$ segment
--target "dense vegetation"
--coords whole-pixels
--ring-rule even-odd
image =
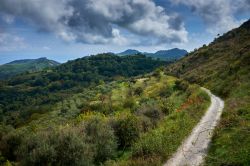
[[[33,165],[143,165],[156,165],[166,160],[177,148],[180,144],[183,138],[191,131],[193,127],[199,120],[209,103],[209,98],[207,94],[194,85],[190,85],[186,82],[175,78],[167,76],[159,69],[151,74],[144,75],[143,77],[131,77],[127,79],[114,81],[110,83],[102,83],[94,87],[85,88],[84,91],[75,94],[50,106],[52,111],[45,114],[33,113],[29,120],[21,127],[15,129],[7,125],[1,125],[0,130],[0,161],[6,164]]]
[[[3,114],[0,120],[4,123],[19,126],[29,119],[32,114],[37,113],[45,113],[51,110],[50,106],[55,103],[62,100],[67,97],[84,90],[84,88],[90,87],[117,79],[125,78],[142,74],[149,72],[166,63],[157,60],[153,60],[142,55],[121,57],[111,54],[101,54],[94,56],[86,57],[68,62],[52,69],[47,69],[39,72],[27,73],[21,74],[6,81],[0,82],[0,114]]]
[[[239,27],[219,37],[213,42],[207,46],[204,45],[203,47],[196,50],[178,62],[168,67],[167,72],[169,73],[185,79],[191,82],[197,83],[210,89],[215,93],[225,99],[225,107],[221,122],[220,123],[216,130],[207,159],[207,165],[249,165],[250,161],[250,124],[249,120],[250,114],[250,40],[250,20]]]
[[[0,80],[7,79],[12,77],[21,73],[29,72],[33,72],[43,70],[43,69],[59,65],[59,63],[55,61],[46,59],[47,58],[40,58],[38,59],[32,59],[22,60],[18,60],[2,65],[0,65]]]

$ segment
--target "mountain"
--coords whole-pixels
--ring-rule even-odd
[[[182,49],[174,48],[175,49],[165,50],[161,50],[154,53],[142,52],[141,52],[137,50],[135,50],[129,49],[123,52],[117,54],[123,56],[129,55],[142,54],[143,54],[149,57],[151,57],[155,59],[158,59],[166,61],[173,61],[177,60],[181,58],[188,53],[187,51]]]
[[[56,66],[60,64],[60,63],[43,57],[43,58],[36,59],[32,59],[16,60],[6,64],[0,66],[0,79],[7,79],[18,74],[26,72],[30,72],[39,71],[45,68]]]
[[[161,50],[156,52],[152,54],[148,54],[148,56],[155,58],[159,58],[159,59],[167,61],[171,61],[180,59],[185,55],[189,53],[187,51],[182,49],[174,48],[175,49],[165,50]]]
[[[225,107],[220,124],[216,131],[212,141],[207,160],[205,165],[248,165],[250,161],[250,139],[249,135],[250,125],[250,64],[250,20],[247,21],[238,28],[234,29],[215,39],[212,43],[207,46],[204,46],[190,53],[179,61],[171,65],[166,68],[167,73],[174,75],[208,88],[225,100]]]
[[[129,49],[127,50],[126,50],[122,52],[117,54],[118,55],[122,56],[133,55],[140,53],[138,50]]]

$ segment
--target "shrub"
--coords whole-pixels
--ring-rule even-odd
[[[17,149],[20,145],[22,141],[22,137],[21,133],[17,132],[11,132],[6,135],[2,137],[0,144],[0,150],[3,156],[8,159],[12,161],[15,161],[17,159],[16,152]]]
[[[163,99],[159,106],[160,106],[160,108],[164,114],[168,115],[174,110],[173,105],[173,103],[168,100],[170,99]]]
[[[51,141],[55,141],[55,149],[57,154],[56,157],[56,162],[55,164],[68,166],[69,165],[91,165],[94,156],[94,152],[90,145],[89,145],[84,141],[84,137],[80,136],[76,130],[68,129],[64,129],[56,135],[55,136]]]
[[[129,108],[130,110],[134,110],[135,106],[136,106],[136,102],[134,98],[132,97],[127,97],[124,102],[123,105],[124,108]]]
[[[156,126],[158,121],[161,119],[162,119],[163,115],[162,111],[160,109],[157,105],[145,105],[141,107],[137,112],[137,114],[145,116],[149,118],[154,127]]]
[[[169,86],[165,85],[167,86],[165,86],[160,89],[160,93],[158,94],[162,97],[165,97],[166,98],[170,96],[171,96],[171,95],[173,92],[173,88]]]
[[[183,80],[176,80],[175,83],[175,87],[174,88],[178,90],[186,91],[186,90],[189,86],[187,82]]]
[[[90,145],[85,144],[84,139],[76,130],[69,129],[65,128],[67,129],[60,130],[56,132],[55,131],[49,132],[47,131],[34,134],[26,138],[21,147],[19,148],[18,153],[21,160],[21,165],[80,165],[91,165],[93,158],[93,154],[94,154],[91,150]]]
[[[138,118],[133,115],[129,114],[128,115],[126,114],[127,115],[122,115],[116,119],[116,120],[113,125],[114,130],[116,135],[118,139],[119,148],[123,148],[131,146],[134,141],[139,137],[140,129],[140,124]]]
[[[18,150],[18,156],[20,160],[21,158],[21,165],[48,165],[54,161],[55,161],[56,157],[56,153],[54,148],[55,147],[50,144],[49,143],[49,139],[47,134],[46,136],[41,134],[37,135],[33,134],[25,138],[24,142]]]
[[[160,77],[161,79],[161,73],[163,69],[162,68],[158,68],[153,72],[153,76],[159,79]]]
[[[143,92],[143,88],[142,87],[138,87],[134,90],[134,94],[140,96]]]
[[[109,124],[100,117],[95,117],[91,119],[86,123],[84,125],[84,130],[86,133],[87,141],[94,146],[95,152],[95,162],[97,163],[102,162],[110,158],[114,157],[116,149],[117,149],[117,141],[113,130]]]

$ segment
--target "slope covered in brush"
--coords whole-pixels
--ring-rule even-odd
[[[220,124],[215,133],[207,160],[207,165],[243,165],[249,163],[250,155],[250,137],[249,133],[250,125],[249,121],[250,113],[250,35],[250,20],[239,27],[217,38],[210,44],[192,52],[178,62],[167,67],[167,72],[185,79],[191,82],[195,82],[212,90],[212,91],[225,99],[225,107],[221,123]]]

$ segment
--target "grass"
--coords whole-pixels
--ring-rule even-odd
[[[223,165],[241,165],[245,166],[249,165],[250,161],[250,131],[249,133],[250,125],[250,105],[249,100],[250,102],[250,97],[245,94],[239,88],[238,92],[226,99],[225,103],[225,107],[220,124],[216,129],[215,134],[213,137],[212,143],[206,161],[206,165],[210,166]],[[245,93],[248,91],[244,89]]]

